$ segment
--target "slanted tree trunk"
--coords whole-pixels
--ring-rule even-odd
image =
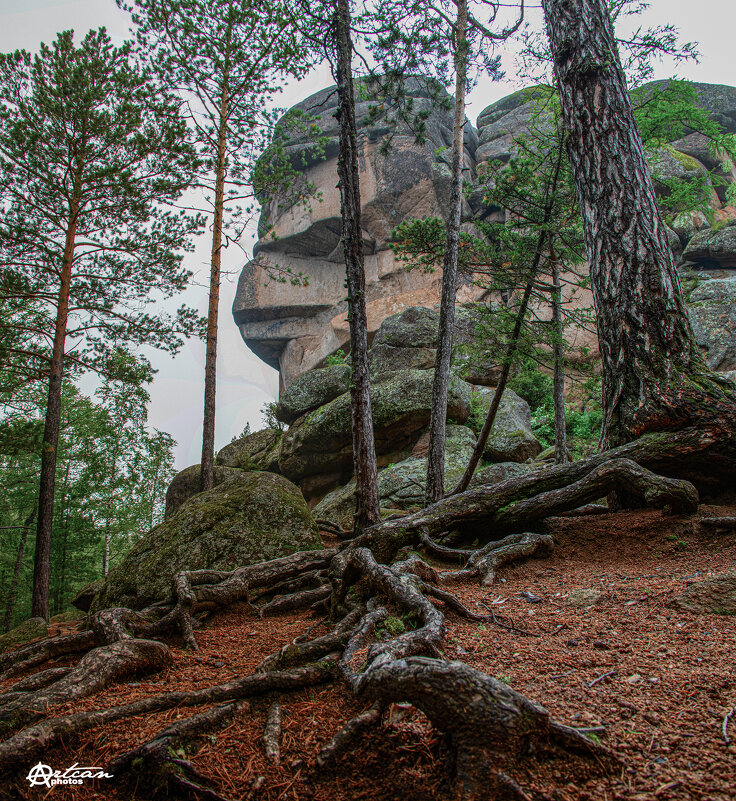
[[[555,461],[558,465],[567,461],[566,419],[565,406],[565,377],[561,287],[559,269],[559,265],[551,248],[550,261],[553,287],[552,294],[552,307],[554,332],[553,357],[554,364],[553,389],[555,443]]]
[[[37,531],[34,564],[32,604],[32,616],[48,620],[49,610],[50,555],[53,519],[57,454],[60,426],[64,352],[66,336],[70,293],[81,185],[80,173],[78,172],[70,207],[57,303],[57,316],[50,368],[48,396],[42,448]]]
[[[511,336],[509,340],[501,373],[490,407],[474,448],[471,458],[461,480],[452,494],[464,492],[468,487],[485,448],[486,443],[489,436],[507,383],[534,285],[534,281],[543,257],[548,234],[547,229],[543,226],[538,236],[537,243],[530,267],[528,281],[524,291]],[[546,190],[544,218],[544,226],[550,221],[555,202],[563,155],[561,149],[557,155],[554,173]]]
[[[215,188],[213,230],[212,237],[209,299],[206,345],[202,454],[201,459],[200,487],[203,492],[214,487],[214,461],[216,398],[216,371],[221,260],[223,229],[225,180],[228,117],[229,113],[229,65],[227,61],[223,67],[224,75],[220,99],[219,124],[217,135],[217,149],[215,169]],[[231,37],[232,29],[229,25],[226,36]]]
[[[22,567],[24,554],[30,528],[37,514],[37,510],[35,508],[28,516],[24,522],[22,529],[21,538],[18,547],[12,580],[9,588],[5,613],[4,630],[9,631],[11,627],[14,612],[18,586]]]
[[[354,532],[359,532],[379,519],[379,505],[377,489],[377,470],[370,396],[364,262],[361,228],[361,208],[357,152],[357,134],[351,61],[352,55],[349,0],[338,0],[335,19],[336,71],[338,95],[339,151],[338,168],[342,221],[342,236],[346,267],[352,372],[351,401],[354,473],[356,480],[356,506]]]
[[[721,480],[732,481],[736,466],[736,397],[731,387],[707,369],[693,337],[665,227],[658,210],[640,136],[635,123],[606,3],[602,0],[542,0],[560,94],[563,124],[568,132],[567,145],[580,204],[597,316],[598,337],[603,364],[603,447],[617,446],[649,432],[674,431],[690,427],[704,432],[703,447],[714,447],[731,469]]]
[[[430,504],[440,499],[444,493],[444,465],[447,405],[454,326],[458,265],[458,249],[462,202],[462,171],[464,150],[465,98],[467,78],[467,0],[458,0],[455,28],[454,66],[456,75],[452,159],[452,184],[444,252],[442,286],[438,340],[431,412],[427,467],[426,503]]]

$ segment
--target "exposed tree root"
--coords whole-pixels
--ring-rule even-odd
[[[196,706],[209,703],[216,704],[253,697],[276,691],[289,691],[303,687],[321,684],[333,680],[336,658],[327,658],[312,665],[287,671],[277,671],[246,676],[227,683],[191,692],[179,691],[152,696],[121,706],[89,711],[43,721],[18,732],[0,744],[0,776],[18,767],[26,765],[28,761],[65,740],[91,728],[139,715],[162,711],[179,706]]]
[[[207,781],[188,760],[176,755],[200,736],[219,730],[229,723],[239,708],[236,702],[212,708],[170,725],[154,738],[133,750],[113,759],[108,769],[114,776],[121,776],[127,773],[135,773],[138,783],[162,791],[174,797],[189,797],[211,801],[228,801],[207,785]]]
[[[0,696],[0,722],[19,726],[43,713],[48,706],[72,701],[95,694],[109,684],[134,675],[158,672],[173,662],[167,645],[156,641],[129,638],[94,649],[86,654],[72,670],[49,685],[33,691],[17,693],[3,704]]]
[[[551,536],[527,532],[526,533],[510,535],[499,541],[491,542],[472,553],[467,562],[466,567],[460,570],[443,572],[440,577],[442,581],[449,581],[479,578],[481,585],[487,587],[493,585],[497,568],[516,560],[533,556],[542,557],[550,556],[554,548],[554,543]]]
[[[280,745],[282,713],[280,703],[274,702],[269,709],[262,738],[265,753],[268,760],[274,764],[278,764],[280,760]]]
[[[375,703],[367,710],[351,719],[345,725],[320,752],[316,759],[316,765],[319,769],[323,769],[330,765],[355,743],[357,739],[361,737],[366,730],[380,723],[384,707],[379,703]]]
[[[352,547],[369,547],[380,562],[389,563],[401,547],[418,545],[423,534],[429,537],[457,529],[464,529],[473,534],[522,530],[549,517],[570,511],[614,492],[622,492],[629,496],[640,499],[642,503],[676,513],[690,513],[697,510],[699,499],[697,491],[689,481],[668,478],[655,474],[628,459],[610,457],[614,450],[591,458],[567,464],[544,467],[531,473],[489,486],[481,486],[460,494],[448,496],[416,513],[394,520],[377,523],[355,540]]]
[[[110,682],[139,671],[161,669],[169,660],[168,648],[155,638],[178,631],[188,647],[196,648],[195,615],[220,609],[238,601],[266,600],[260,611],[263,616],[330,602],[334,629],[312,639],[297,638],[263,661],[255,674],[205,689],[156,695],[123,706],[48,719],[17,732],[0,745],[0,772],[6,773],[87,729],[131,717],[178,707],[216,705],[164,729],[156,738],[112,763],[119,774],[139,767],[156,775],[156,784],[174,793],[222,801],[188,761],[171,755],[181,743],[226,724],[236,710],[234,702],[259,694],[284,692],[333,680],[337,664],[352,691],[375,705],[348,723],[323,750],[317,761],[321,768],[333,762],[365,728],[380,721],[381,710],[391,702],[408,702],[422,711],[449,740],[459,795],[465,798],[525,798],[525,792],[508,773],[530,754],[545,751],[607,755],[606,751],[577,732],[551,720],[545,710],[502,683],[459,662],[447,662],[441,652],[445,617],[432,601],[439,601],[467,619],[503,624],[493,614],[476,614],[438,583],[472,576],[488,586],[500,566],[516,559],[549,554],[552,538],[538,533],[515,533],[470,552],[438,545],[431,537],[453,530],[467,533],[516,531],[618,491],[672,511],[689,512],[697,508],[698,494],[688,482],[660,477],[626,459],[598,458],[549,468],[525,476],[444,499],[420,512],[375,524],[360,537],[337,548],[297,554],[229,571],[182,571],[173,578],[172,601],[137,612],[125,609],[102,610],[91,618],[89,631],[32,644],[0,658],[4,677],[15,675],[57,657],[88,651],[74,667],[45,670],[20,681],[0,698],[0,719],[15,727],[55,704],[96,693]],[[433,555],[462,562],[462,569],[441,574],[414,554],[390,565],[404,547],[416,547],[421,541]],[[263,742],[272,760],[278,757],[278,705],[272,706]]]

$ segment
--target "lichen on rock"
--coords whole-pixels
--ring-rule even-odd
[[[180,570],[214,569],[231,570],[239,566],[256,563],[299,551],[321,548],[321,542],[315,522],[299,489],[287,479],[274,473],[234,471],[232,476],[213,489],[193,497],[166,521],[153,529],[136,544],[119,565],[111,570],[103,587],[92,603],[92,611],[113,606],[125,606],[136,609],[170,597],[173,576]]]

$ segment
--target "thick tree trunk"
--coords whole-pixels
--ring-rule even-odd
[[[565,387],[564,350],[561,287],[558,262],[552,252],[550,258],[553,285],[552,306],[554,332],[553,359],[554,363],[553,390],[555,443],[555,463],[561,464],[567,461],[566,420],[565,405]]]
[[[57,316],[50,370],[47,405],[42,449],[36,545],[35,549],[32,606],[32,616],[48,619],[49,611],[50,558],[57,456],[61,414],[61,400],[64,354],[77,223],[78,202],[73,201],[70,211],[57,302]]]
[[[216,399],[216,372],[219,302],[223,227],[228,109],[229,99],[229,85],[226,77],[223,86],[220,104],[220,115],[217,146],[213,230],[212,240],[209,300],[206,347],[203,428],[200,485],[202,491],[211,490],[214,485],[214,462]]]
[[[462,202],[462,172],[464,151],[465,97],[467,78],[467,0],[458,0],[455,29],[455,43],[454,64],[456,77],[452,159],[452,185],[445,243],[438,341],[433,389],[427,466],[426,503],[430,504],[440,499],[444,493],[444,465],[447,404],[453,339],[458,266],[458,249]]]
[[[607,8],[604,0],[542,0],[559,88],[563,122],[568,132],[567,147],[576,182],[589,260],[603,368],[603,447],[617,446],[651,431],[675,431],[690,425],[727,440],[735,453],[736,397],[732,389],[707,369],[692,336],[678,276],[656,200],[641,141],[635,122]]]
[[[28,535],[32,524],[38,511],[34,509],[24,522],[20,541],[18,547],[12,580],[9,588],[5,613],[4,626],[4,631],[9,631],[11,627],[14,613],[18,587]]]
[[[357,134],[351,61],[352,55],[351,26],[349,0],[338,0],[335,19],[336,71],[338,94],[339,149],[338,170],[342,219],[342,236],[346,266],[352,369],[351,400],[354,472],[356,480],[356,506],[354,532],[358,533],[379,519],[379,505],[377,489],[377,471],[370,396],[364,262],[361,228],[361,211],[357,151]]]

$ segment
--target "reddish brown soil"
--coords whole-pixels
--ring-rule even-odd
[[[736,797],[736,714],[731,724],[729,746],[721,733],[723,718],[736,703],[733,617],[718,615],[690,615],[669,608],[671,598],[693,581],[734,568],[736,534],[719,535],[697,524],[697,517],[665,517],[653,510],[549,521],[558,545],[552,558],[503,568],[490,592],[470,583],[450,587],[472,608],[483,613],[482,601],[531,637],[489,624],[472,624],[448,612],[445,654],[502,679],[547,708],[555,719],[573,726],[604,728],[598,737],[617,754],[621,766],[607,774],[596,761],[554,758],[512,767],[511,772],[532,798],[577,801],[696,799],[723,801]],[[397,707],[327,774],[317,775],[311,767],[318,752],[344,722],[367,707],[338,683],[281,696],[284,717],[281,766],[268,765],[260,741],[271,697],[250,702],[226,729],[210,737],[190,759],[230,799],[309,799],[315,801],[376,801],[444,799],[450,796],[443,741],[420,712]],[[193,655],[172,643],[174,665],[165,675],[114,687],[99,696],[54,711],[53,715],[113,705],[168,690],[205,687],[251,672],[261,659],[317,622],[300,613],[261,621],[245,604],[218,615],[196,635],[202,651]],[[154,735],[174,719],[199,710],[182,709],[122,722],[87,733],[42,759],[57,768],[73,763],[105,765],[113,756]],[[70,799],[142,799],[148,796],[113,779],[78,789],[28,790],[22,785],[0,787],[0,797]],[[585,609],[569,605],[569,593],[577,589],[599,589],[600,600]],[[701,507],[700,515],[736,514],[734,507]],[[252,792],[254,780],[265,776],[260,791]],[[535,603],[520,593],[530,593],[542,600]]]

